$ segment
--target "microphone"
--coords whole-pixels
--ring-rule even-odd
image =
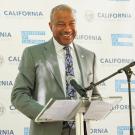
[[[122,72],[120,71],[125,70],[133,66],[135,66],[135,61],[133,62],[132,62],[126,66],[118,70],[118,71]]]
[[[67,81],[70,85],[71,84],[72,87],[78,92],[81,97],[87,97],[86,91],[83,87],[78,84],[73,76],[67,76]]]

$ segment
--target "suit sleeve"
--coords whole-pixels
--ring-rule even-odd
[[[30,48],[26,48],[23,53],[21,61],[19,67],[19,72],[16,78],[11,95],[11,101],[15,108],[22,112],[22,113],[31,119],[34,120],[40,111],[42,110],[43,106],[38,103],[37,102],[37,101],[33,99],[32,93],[34,92],[35,82],[36,82],[35,79],[36,75],[35,74],[35,66],[34,61],[32,55],[30,51]]]

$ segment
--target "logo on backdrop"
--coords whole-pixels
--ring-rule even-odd
[[[127,80],[115,80],[115,91],[118,92],[128,92],[128,89]],[[135,80],[131,80],[131,91],[134,92],[135,92]]]
[[[22,44],[31,44],[35,45],[38,44],[46,42],[45,41],[45,31],[22,31],[21,34],[22,40]]]
[[[24,127],[24,135],[29,135],[29,127]]]
[[[13,82],[10,80],[0,80],[0,88],[7,88],[5,89],[10,88],[13,86]]]
[[[130,46],[128,47],[133,46],[133,43],[132,39],[132,37],[133,39],[132,34],[111,34],[112,44],[112,46],[126,46],[126,47]]]
[[[7,57],[9,64],[16,64],[14,65],[19,64],[20,60],[21,62],[21,57],[19,56],[8,56],[8,59]]]
[[[116,20],[123,19],[127,19],[132,18],[132,17],[131,13],[123,12],[98,12],[97,14],[98,18],[99,18],[103,19],[101,18],[106,19],[111,19],[115,20],[118,19]]]
[[[4,59],[3,55],[0,55],[0,66],[4,64],[2,63],[5,63],[5,61],[7,62],[8,60],[8,64],[16,64],[14,65],[19,64],[20,60],[21,62],[21,57],[19,56],[7,56],[6,60]]]
[[[1,102],[0,105],[0,116],[4,114],[6,109],[5,108],[3,104]]]
[[[0,135],[15,135],[14,131],[10,129],[0,129]]]
[[[78,41],[84,41],[82,42],[87,41],[92,42],[93,45],[93,43],[96,44],[100,44],[100,46],[102,42],[102,38],[101,35],[98,35],[94,34],[96,35],[84,34],[80,34],[76,35],[76,38],[74,38]]]
[[[80,35],[76,35],[76,39],[79,40],[90,40],[97,41],[101,41],[102,39],[100,35],[92,35],[82,34],[78,34]]]
[[[117,135],[128,135],[130,132],[130,127],[128,126],[118,126],[117,129]],[[133,130],[135,130],[135,127],[133,127]]]
[[[118,111],[116,112],[123,111],[129,111],[129,105],[125,104],[118,104],[111,109],[114,111]],[[132,109],[135,109],[135,106],[133,105],[132,104]]]
[[[0,57],[0,67],[4,62],[4,58],[1,54]]]
[[[88,10],[86,11],[85,12],[85,19],[89,22],[93,21],[95,17],[95,15],[93,11],[89,10]]]
[[[98,11],[100,12],[95,12],[90,10],[86,10],[84,13],[84,17],[87,22],[91,22],[97,19],[101,19],[115,21],[124,21],[128,19],[131,19],[132,18],[132,14],[128,12],[102,12]]]
[[[18,10],[0,10],[1,14],[0,16],[13,17],[40,17],[44,16],[44,13],[41,11],[35,11],[37,10],[33,11],[21,10],[16,11]]]
[[[109,132],[107,128],[90,128],[90,132],[91,134],[95,134],[99,135],[100,134],[105,134],[103,135],[108,134],[109,134]]]
[[[7,38],[11,38],[12,36],[13,35],[9,32],[2,32],[1,30],[0,35],[0,40]]]
[[[134,61],[134,59],[124,58],[100,58],[99,60],[101,64],[110,64],[111,66],[115,66],[111,64],[128,64]]]

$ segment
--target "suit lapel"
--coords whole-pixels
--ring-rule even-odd
[[[86,77],[87,79],[86,73],[87,69],[85,68],[87,67],[86,64],[86,59],[85,52],[81,51],[82,50],[79,46],[74,44],[74,46],[77,58],[79,67],[81,73],[82,83],[83,86],[86,86],[87,81]]]
[[[60,71],[59,67],[56,53],[54,45],[52,38],[45,46],[44,53],[47,64],[48,69],[50,73],[52,73],[54,77],[57,81],[61,88],[61,90],[63,93],[64,95],[64,90],[61,77],[60,72]],[[78,45],[74,45],[75,51],[77,57],[79,68],[81,73],[82,83],[83,86],[86,86],[87,81],[86,70],[87,72],[86,59],[85,52],[81,51],[82,50]]]
[[[63,88],[62,81],[60,73],[59,64],[58,63],[57,56],[54,45],[52,38],[48,43],[48,44],[45,45],[45,49],[44,54],[46,59],[47,65],[49,72],[53,74],[54,76],[54,77],[60,86],[63,93],[64,95],[64,89]]]

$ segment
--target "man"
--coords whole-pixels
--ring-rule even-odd
[[[53,38],[49,41],[40,45],[29,47],[24,50],[19,68],[19,72],[16,79],[11,96],[11,100],[14,106],[20,111],[24,114],[31,119],[30,135],[66,135],[69,133],[63,127],[63,122],[38,123],[35,123],[34,121],[36,117],[43,108],[45,104],[49,101],[50,98],[57,99],[65,99],[67,96],[66,92],[66,88],[65,61],[64,62],[65,55],[65,51],[64,47],[70,46],[70,48],[73,60],[74,76],[79,83],[85,87],[89,86],[90,82],[93,82],[95,77],[95,54],[73,43],[73,41],[76,35],[76,23],[74,13],[71,7],[64,5],[59,5],[54,7],[51,12],[49,25],[53,35]],[[95,88],[91,96],[99,95]],[[74,129],[73,132],[70,133],[75,135]],[[89,97],[89,93],[88,94]]]

